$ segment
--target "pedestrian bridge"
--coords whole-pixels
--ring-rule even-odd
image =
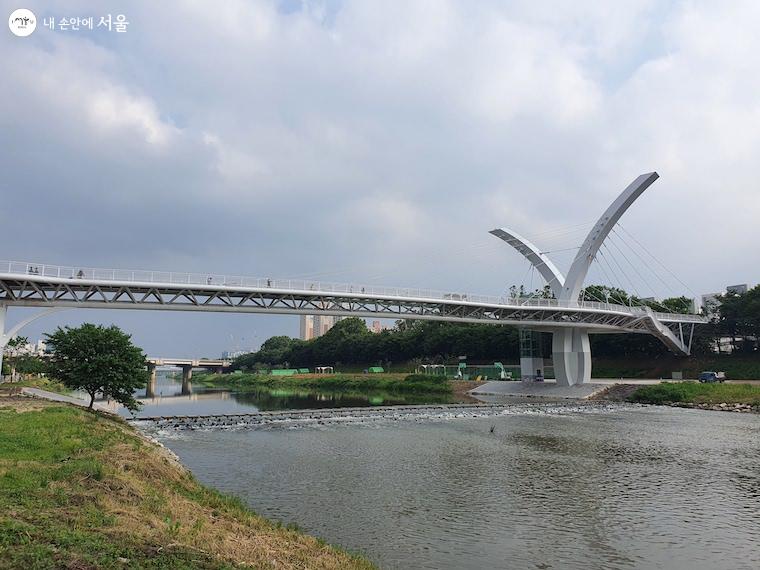
[[[674,343],[673,334],[680,336],[683,326],[705,322],[704,316],[657,312],[648,307],[597,302],[536,298],[517,298],[476,295],[467,293],[289,280],[214,275],[212,281],[200,274],[94,269],[0,261],[0,303],[10,306],[202,311],[289,314],[320,314],[347,316],[434,320],[477,323],[507,324],[541,330],[582,326],[593,332],[645,332],[660,336],[670,344]],[[30,266],[39,272],[30,273]]]
[[[657,312],[648,307],[581,300],[583,282],[601,244],[626,209],[658,177],[655,172],[640,176],[627,187],[596,223],[582,245],[566,276],[533,244],[512,230],[501,228],[491,232],[525,256],[549,285],[554,298],[488,296],[456,291],[445,291],[312,281],[158,271],[103,269],[0,260],[0,334],[3,330],[6,307],[79,308],[201,311],[251,313],[329,315],[512,325],[532,330],[552,332],[555,373],[559,383],[576,384],[590,380],[589,333],[644,333],[654,335],[676,353],[689,354],[694,325],[707,322],[702,315]]]

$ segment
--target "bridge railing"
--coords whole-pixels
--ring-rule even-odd
[[[645,315],[647,308],[592,301],[572,301],[534,297],[489,296],[460,292],[449,292],[424,289],[338,283],[328,283],[319,281],[246,277],[215,274],[138,270],[109,269],[53,265],[14,261],[0,261],[0,273],[57,278],[138,283],[204,286],[211,288],[222,287],[236,287],[329,293],[373,297],[377,296],[428,299],[458,302],[463,302],[543,308],[550,307],[615,311]],[[666,320],[693,320],[693,315],[681,315],[666,313],[653,313]]]
[[[0,261],[0,273],[72,279],[81,279],[89,281],[109,281],[139,283],[207,286],[246,287],[261,289],[268,288],[282,290],[313,291],[331,293],[341,293],[372,296],[399,296],[490,303],[497,303],[504,298],[491,296],[457,292],[447,292],[418,288],[409,288],[325,282],[314,280],[307,280],[262,278],[204,273],[191,273],[160,271],[109,269],[52,265],[13,261]]]

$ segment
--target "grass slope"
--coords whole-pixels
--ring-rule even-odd
[[[371,568],[372,564],[295,530],[276,525],[248,510],[239,501],[202,486],[164,450],[140,437],[124,422],[71,407],[22,398],[6,397],[0,401],[0,568],[239,568]]]
[[[628,400],[633,402],[657,404],[672,403],[718,404],[723,403],[733,404],[737,403],[748,404],[755,406],[760,405],[760,386],[748,384],[731,384],[684,382],[672,383],[666,382],[653,385],[642,386],[629,396]]]

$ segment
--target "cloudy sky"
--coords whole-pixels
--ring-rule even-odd
[[[539,286],[526,261],[486,231],[506,225],[533,239],[565,268],[593,221],[626,185],[640,173],[655,170],[662,176],[625,215],[620,232],[606,250],[608,266],[593,267],[590,282],[610,281],[642,295],[703,294],[734,283],[758,282],[760,199],[760,2],[565,2],[329,1],[45,2],[0,2],[6,15],[22,5],[36,13],[39,27],[27,38],[0,33],[1,259],[95,267],[207,272],[407,286],[501,294],[512,283]],[[272,334],[298,335],[297,317],[89,310],[69,311],[39,321],[25,331],[32,338],[58,325],[91,321],[122,326],[150,355],[199,356],[258,344]],[[129,31],[50,30],[43,19],[110,15],[125,14]],[[10,309],[11,323],[32,313]],[[673,276],[650,259],[647,251],[668,267]]]

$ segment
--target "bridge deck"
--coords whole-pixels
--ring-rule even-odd
[[[448,293],[423,290],[299,281],[216,276],[203,277],[197,274],[87,269],[0,261],[0,303],[10,306],[149,309],[294,314],[323,314],[345,316],[421,319],[520,325],[548,329],[583,326],[592,332],[632,332],[657,333],[650,321],[657,320],[670,326],[706,322],[702,316],[652,312],[648,307],[632,307],[608,303],[565,301],[554,299],[493,297],[463,293]]]

